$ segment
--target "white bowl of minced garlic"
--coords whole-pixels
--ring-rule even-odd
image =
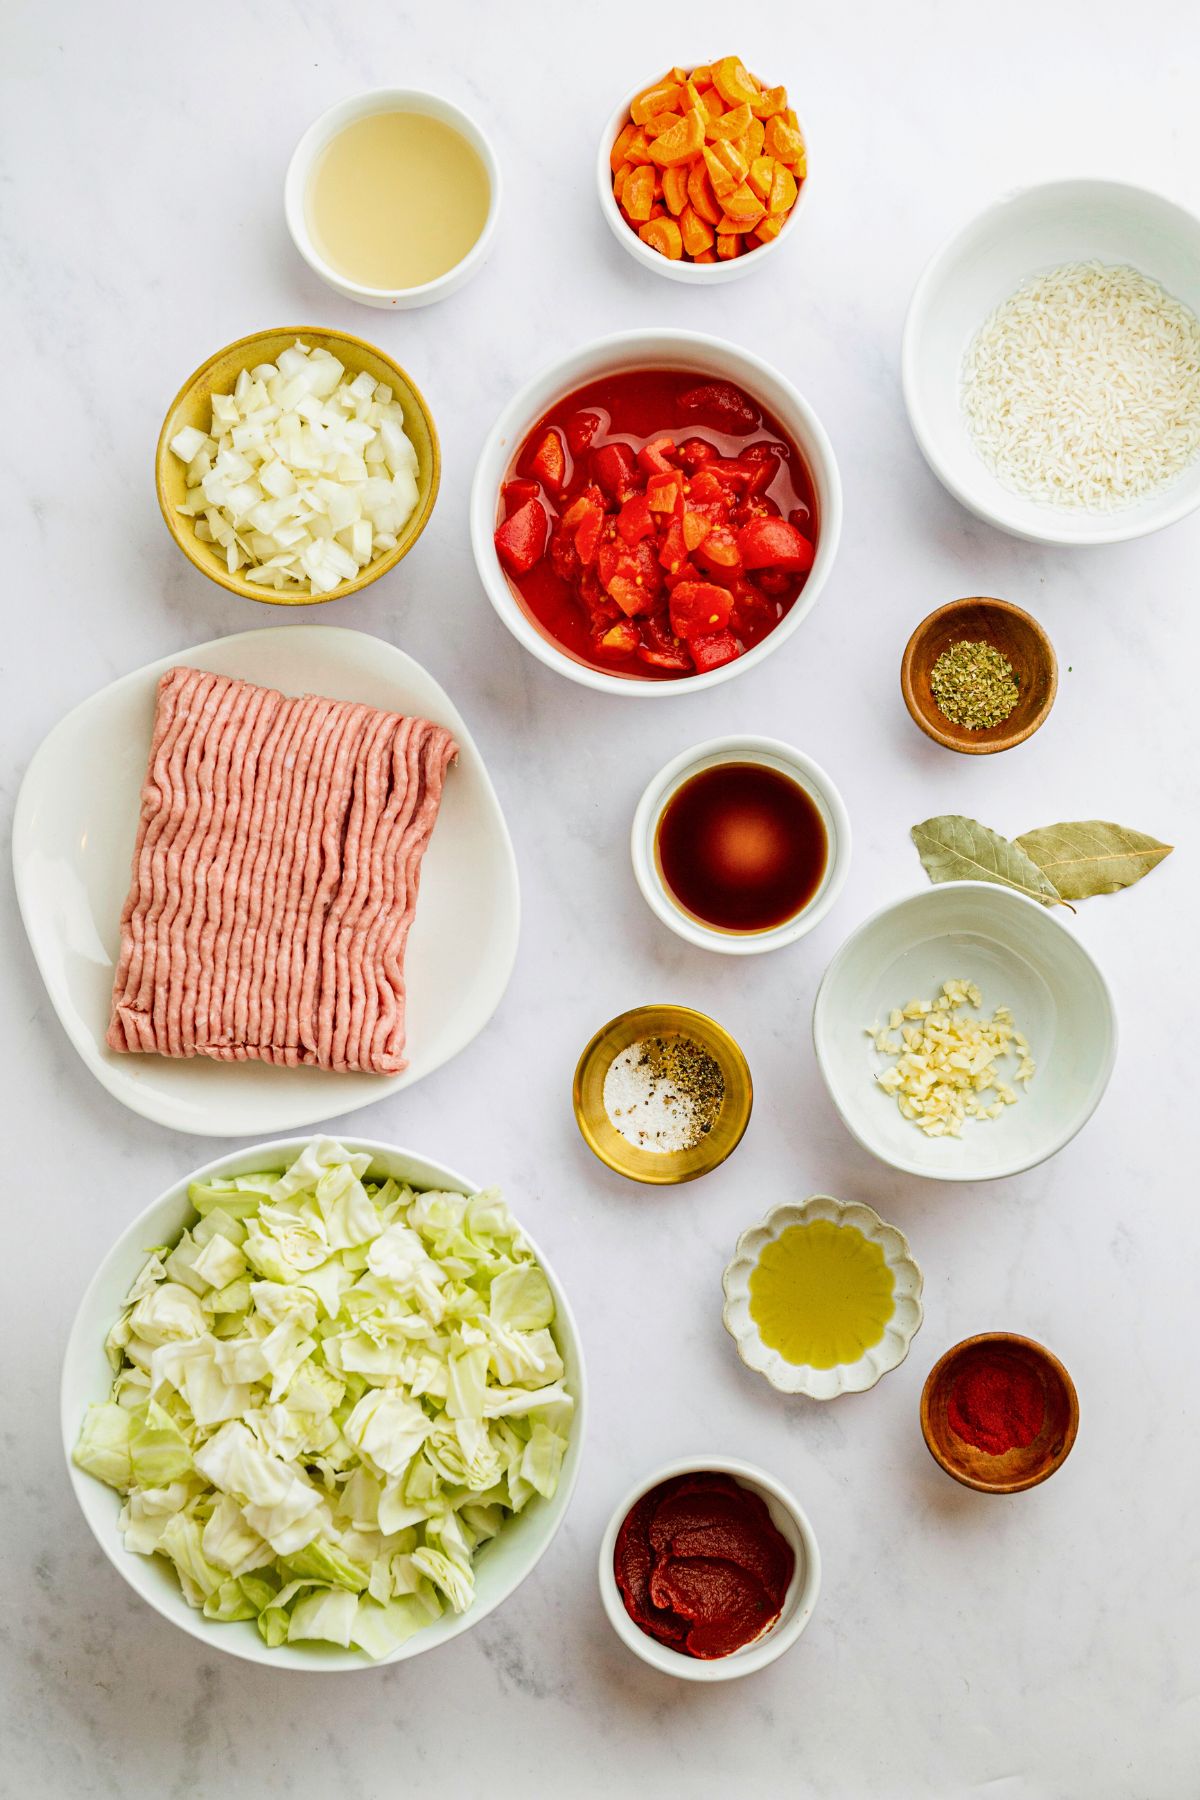
[[[812,1024],[820,1071],[844,1123],[863,1147],[902,1172],[947,1181],[990,1180],[1018,1173],[1054,1155],[1083,1127],[1102,1098],[1116,1057],[1116,1022],[1111,994],[1094,960],[1052,912],[1015,891],[985,882],[944,883],[885,908],[861,924],[834,955],[818,991]]]

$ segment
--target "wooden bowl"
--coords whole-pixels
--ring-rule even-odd
[[[910,636],[902,661],[901,686],[907,709],[918,726],[933,740],[952,750],[969,754],[988,754],[1006,750],[1028,739],[1042,724],[1051,710],[1057,690],[1057,662],[1053,646],[1041,625],[1027,613],[1006,601],[988,597],[970,597],[951,602],[928,615]],[[1013,669],[1019,692],[1018,703],[1007,719],[995,727],[972,731],[954,724],[938,707],[931,688],[931,673],[938,659],[952,644],[965,641],[990,643],[1007,658]]]
[[[286,606],[307,605],[338,599],[361,590],[398,564],[420,536],[432,512],[440,481],[440,449],[436,430],[425,400],[404,370],[380,350],[347,332],[304,326],[255,333],[233,342],[209,358],[184,383],[167,412],[156,450],[156,490],[164,519],[176,543],[197,569],[230,591],[256,601]],[[221,548],[196,538],[193,519],[176,512],[186,492],[186,467],[169,449],[170,440],[188,424],[207,433],[211,425],[211,394],[231,392],[240,371],[274,360],[299,337],[312,348],[323,347],[339,358],[351,376],[365,370],[390,386],[403,408],[405,430],[417,453],[418,502],[393,548],[327,593],[315,595],[303,590],[281,591],[245,580],[243,573],[229,574]]]
[[[920,1403],[921,1427],[929,1452],[944,1471],[963,1485],[988,1494],[1013,1494],[1042,1483],[1062,1465],[1073,1446],[1078,1429],[1079,1409],[1075,1387],[1065,1367],[1052,1353],[1033,1340],[1006,1332],[989,1332],[970,1337],[947,1351],[929,1372]],[[1027,1446],[994,1456],[964,1440],[953,1428],[946,1413],[954,1383],[981,1355],[998,1353],[1031,1371],[1041,1383],[1045,1398],[1045,1421],[1037,1437]]]

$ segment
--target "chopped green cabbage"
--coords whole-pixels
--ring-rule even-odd
[[[253,1619],[268,1646],[321,1639],[382,1659],[448,1608],[462,1614],[474,1600],[474,1553],[534,1497],[554,1494],[568,1440],[572,1403],[553,1330],[554,1304],[548,1281],[498,1193],[424,1192],[367,1177],[371,1158],[323,1138],[309,1144],[288,1169],[192,1184],[188,1194],[199,1218],[175,1245],[153,1250],[105,1344],[115,1374],[110,1400],[89,1407],[73,1459],[126,1497],[119,1521],[127,1550],[169,1558],[188,1602],[216,1622]]]

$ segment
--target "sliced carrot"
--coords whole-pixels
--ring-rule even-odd
[[[774,180],[768,204],[768,210],[772,215],[779,214],[786,215],[795,204],[798,193],[796,181],[790,170],[777,162]]]
[[[623,206],[632,219],[639,222],[649,219],[654,197],[654,176],[652,168],[647,165],[640,165],[633,168],[625,183],[622,199]]]
[[[754,231],[761,220],[768,215],[761,213],[755,218],[736,218],[726,215],[719,220],[715,229],[718,236],[727,235],[734,235],[745,236]]]
[[[636,134],[636,128],[632,122],[627,122],[615,140],[610,153],[610,166],[615,174],[623,162],[627,160],[627,149]]]
[[[751,161],[761,155],[763,151],[765,137],[765,128],[763,122],[756,118],[752,117],[749,127],[745,135],[746,147],[743,153]]]
[[[704,164],[714,194],[720,200],[725,194],[734,191],[739,181],[718,156],[715,148],[705,145],[702,152]]]
[[[790,164],[804,153],[804,142],[799,130],[791,126],[783,115],[775,115],[767,122],[764,141],[766,151],[779,161]]]
[[[680,86],[674,79],[670,77],[654,84],[637,96],[630,108],[631,120],[638,125],[644,125],[657,115],[665,111],[677,109],[681,104]]]
[[[695,263],[702,264],[709,264],[713,263],[717,260],[715,251],[711,250],[707,250],[695,254],[692,259]]]
[[[730,56],[712,64],[713,83],[724,101],[732,107],[753,101],[758,92],[758,86],[738,58]]]
[[[752,235],[760,244],[771,241],[778,236],[786,220],[783,215],[768,214],[755,229]]]
[[[668,216],[650,220],[641,226],[638,236],[650,247],[671,260],[680,260],[683,248],[681,232],[676,221]]]
[[[695,259],[701,251],[711,248],[714,241],[713,223],[701,216],[694,206],[689,204],[684,208],[679,218],[684,249],[687,255]]]
[[[680,123],[684,115],[680,111],[668,110],[656,115],[647,121],[643,127],[647,139],[652,142]]]
[[[662,181],[663,198],[670,212],[676,216],[681,215],[686,207],[688,198],[687,191],[688,171],[686,165],[675,165],[664,170]]]
[[[773,184],[776,165],[773,158],[759,157],[751,163],[748,179],[749,185],[764,203],[768,203]]]
[[[691,161],[704,147],[704,124],[699,112],[692,108],[677,124],[654,140],[650,147],[650,155],[653,161],[663,167]]]
[[[747,183],[742,183],[733,193],[725,197],[723,202],[725,213],[731,218],[755,224],[768,209]]]
[[[781,86],[775,88],[762,90],[749,104],[754,115],[761,120],[765,120],[785,110],[787,103],[786,89]]]
[[[710,116],[706,122],[705,135],[708,141],[726,140],[731,141],[740,138],[749,128],[751,121],[750,109],[746,104],[726,111],[718,117]]]
[[[740,236],[732,234],[719,234],[716,239],[716,252],[719,260],[732,260],[742,253],[742,240]]]
[[[713,73],[710,65],[700,65],[692,70],[690,79],[697,88],[703,89],[710,88],[713,83]]]
[[[712,148],[713,153],[726,170],[734,177],[735,185],[744,181],[748,173],[748,162],[732,143],[717,142]]]
[[[806,150],[802,150],[801,154],[792,161],[790,166],[794,175],[798,182],[804,180],[807,174],[807,159]]]
[[[639,126],[625,148],[625,158],[634,164],[643,165],[650,163],[649,142],[644,131]]]
[[[700,218],[710,225],[715,225],[721,214],[721,207],[716,198],[709,174],[703,161],[696,161],[691,166],[688,173],[687,189],[690,203]]]
[[[623,161],[616,171],[613,178],[613,193],[619,205],[621,203],[625,186],[633,169],[634,165]]]

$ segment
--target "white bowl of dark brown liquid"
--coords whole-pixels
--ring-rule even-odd
[[[644,897],[662,922],[691,943],[727,954],[756,954],[788,945],[810,931],[832,907],[849,872],[850,821],[839,791],[821,766],[785,742],[765,737],[739,736],[711,740],[682,753],[657,774],[643,793],[634,817],[631,850],[635,875]]]

